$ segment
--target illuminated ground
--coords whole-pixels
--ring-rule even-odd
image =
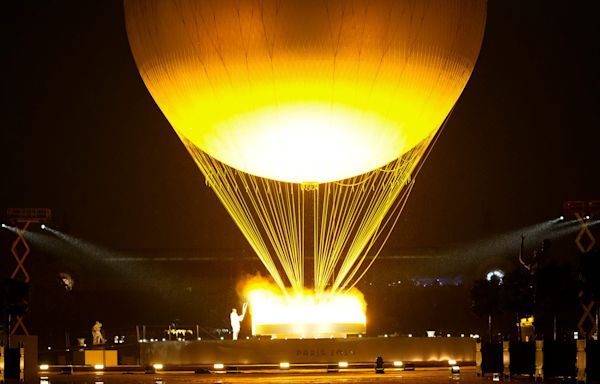
[[[388,370],[383,374],[377,374],[367,370],[349,372],[331,373],[311,371],[312,372],[260,373],[220,374],[198,375],[186,373],[167,372],[153,375],[139,374],[107,373],[101,376],[93,374],[76,374],[69,376],[56,374],[49,376],[48,381],[41,381],[48,384],[61,383],[70,383],[109,384],[113,383],[130,384],[141,384],[150,383],[154,384],[203,383],[290,383],[294,384],[313,383],[321,384],[332,383],[395,383],[436,384],[444,382],[457,383],[478,383],[490,381],[490,378],[478,378],[475,374],[474,367],[463,368],[460,375],[451,375],[447,369],[418,369],[414,371],[398,371]]]

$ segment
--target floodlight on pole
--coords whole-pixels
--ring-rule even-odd
[[[600,214],[600,200],[595,200],[591,201],[571,201],[565,202],[563,208],[566,216],[574,216],[580,224],[580,230],[575,240],[576,245],[582,253],[587,253],[592,250],[596,242],[596,240],[589,228],[591,219],[599,214]]]
[[[14,228],[9,227],[5,224],[1,224],[3,228],[11,229],[16,233],[17,237],[12,244],[11,251],[17,263],[17,265],[10,278],[16,278],[22,274],[22,280],[27,283],[30,281],[30,276],[27,271],[24,263],[31,250],[24,235],[32,223],[46,223],[50,221],[52,214],[51,208],[7,208],[7,215],[9,222],[14,225]],[[9,331],[9,336],[15,334],[19,328],[25,335],[29,334],[23,322],[22,316],[17,316],[16,322],[13,327]]]
[[[580,225],[580,229],[575,239],[575,243],[582,255],[588,255],[594,248],[596,243],[596,239],[590,229],[598,220],[592,221],[592,218],[597,218],[600,214],[600,200],[595,200],[591,201],[571,201],[565,202],[563,207],[566,215],[574,216]],[[594,332],[598,333],[598,317],[595,318],[589,313],[594,306],[594,300],[591,300],[587,303],[580,303],[583,313],[578,322],[578,329],[580,333],[591,336]],[[589,319],[591,323],[591,331],[584,328],[584,323]]]

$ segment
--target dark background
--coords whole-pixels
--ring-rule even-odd
[[[129,50],[121,1],[21,1],[2,8],[0,64],[2,82],[0,216],[10,207],[50,207],[53,211],[51,226],[79,240],[77,248],[36,228],[30,236],[32,251],[26,262],[33,289],[31,312],[25,321],[32,332],[42,335],[41,346],[60,343],[66,330],[74,337],[87,337],[95,319],[103,322],[108,335],[129,332],[137,325],[198,324],[209,329],[227,326],[230,307],[241,305],[235,286],[246,274],[265,272],[242,235],[223,208],[145,88]],[[598,156],[600,117],[600,38],[597,7],[594,1],[493,1],[489,2],[486,32],[478,64],[443,133],[421,171],[401,219],[382,254],[360,286],[369,301],[369,333],[422,333],[426,329],[446,329],[453,332],[481,332],[486,323],[469,313],[469,282],[495,267],[509,267],[515,264],[520,242],[520,229],[561,216],[563,203],[569,200],[596,200],[600,198],[600,163]],[[568,260],[574,253],[575,229],[559,234],[539,233],[527,239],[527,253],[544,237],[553,237],[554,251]],[[9,250],[16,235],[6,229],[0,232],[0,278],[8,277],[17,265]],[[65,290],[57,276],[63,271],[74,277],[73,291]],[[416,287],[427,278],[444,278],[442,286]]]

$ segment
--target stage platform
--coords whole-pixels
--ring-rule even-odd
[[[278,365],[284,361],[291,365],[336,364],[343,361],[350,364],[373,363],[379,355],[388,363],[399,361],[424,366],[434,366],[447,365],[448,359],[454,359],[460,364],[475,364],[475,339],[466,337],[462,338],[379,337],[355,337],[335,339],[272,339],[188,341],[169,341],[140,343],[141,364],[146,365],[161,364],[172,367],[211,367],[218,363],[228,366],[261,365]]]

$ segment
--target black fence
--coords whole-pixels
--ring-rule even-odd
[[[4,374],[6,379],[15,379],[15,380],[19,379],[20,373],[20,360],[21,356],[20,352],[20,348],[5,348],[4,353]]]
[[[478,373],[484,374],[497,373],[503,375],[526,375],[539,379],[555,379],[585,381],[589,383],[600,383],[600,340],[564,340],[558,341],[546,340],[544,341],[522,342],[507,342],[485,343],[479,344],[481,355],[477,351]]]
[[[545,341],[543,351],[544,351],[543,358],[544,376],[548,378],[572,378],[576,376],[576,357],[577,349],[575,340],[570,341]]]
[[[503,350],[502,343],[491,343],[482,343],[481,350],[482,356],[481,371],[483,374],[490,373],[501,373],[503,370]]]
[[[586,360],[587,374],[588,382],[600,382],[600,341],[596,340],[588,340],[586,347]]]
[[[533,375],[535,371],[535,342],[511,342],[509,347],[510,355],[510,373],[513,375]]]

